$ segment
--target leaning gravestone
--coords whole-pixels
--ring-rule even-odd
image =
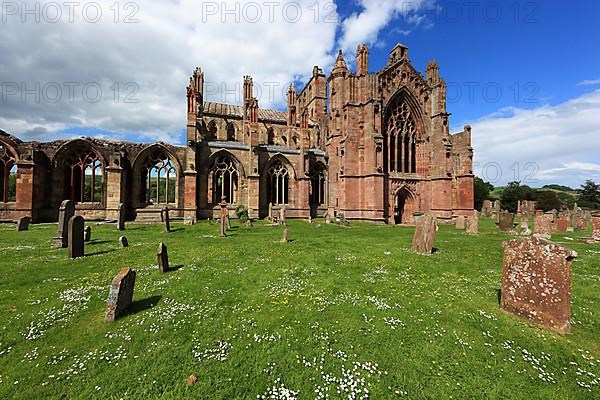
[[[31,217],[27,216],[19,217],[16,227],[17,232],[29,231],[29,226],[31,222]]]
[[[498,225],[499,229],[505,232],[508,232],[512,230],[514,226],[514,214],[509,212],[503,212],[499,213],[499,220]]]
[[[596,214],[592,214],[592,237],[595,242],[600,242],[600,213]]]
[[[504,254],[502,276],[501,309],[538,325],[564,333],[570,331],[571,277],[571,260],[578,256],[575,251],[538,237],[529,237],[503,242]]]
[[[459,216],[456,218],[455,227],[458,230],[464,230],[466,227],[466,217],[464,216]]]
[[[468,217],[466,227],[466,233],[469,235],[478,235],[479,231],[479,212],[475,211],[474,211],[472,216]]]
[[[119,238],[119,243],[121,248],[127,248],[129,247],[128,240],[126,237],[123,236]]]
[[[90,226],[86,226],[84,230],[84,241],[86,242],[90,242],[91,240],[91,228]]]
[[[552,224],[551,220],[548,215],[536,216],[534,222],[534,236],[535,236],[547,239],[551,239],[552,229]]]
[[[109,294],[107,305],[107,310],[105,316],[105,321],[109,322],[117,319],[124,315],[128,307],[131,305],[133,297],[135,283],[136,273],[129,268],[125,268],[113,279]]]
[[[82,216],[74,216],[69,220],[68,229],[68,242],[69,258],[74,259],[79,258],[84,256],[84,226],[85,222]]]
[[[56,236],[52,239],[52,247],[57,248],[66,248],[68,245],[68,225],[69,221],[73,216],[75,212],[75,202],[68,200],[64,200],[61,204],[59,211],[59,218]]]
[[[169,213],[169,209],[166,207],[162,209],[161,214],[162,219],[164,224],[164,232],[167,233],[171,232],[170,217]]]
[[[433,250],[433,244],[435,240],[437,225],[436,218],[430,213],[426,213],[417,220],[416,228],[412,243],[412,250],[417,253],[422,254],[431,254]]]
[[[117,230],[121,231],[125,230],[125,221],[126,213],[125,206],[122,202],[119,206],[118,211]]]
[[[283,234],[282,238],[281,243],[289,243],[289,233],[288,228],[285,228],[283,232]]]
[[[169,271],[169,265],[167,249],[166,245],[164,243],[160,243],[158,247],[157,254],[157,259],[158,265],[160,272],[165,273]]]

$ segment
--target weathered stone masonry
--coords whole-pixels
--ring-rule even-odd
[[[66,199],[77,201],[76,213],[90,219],[117,219],[120,203],[125,204],[128,220],[155,221],[160,219],[160,210],[168,205],[172,216],[190,220],[218,216],[220,199],[224,195],[233,209],[236,204],[247,204],[251,217],[267,218],[270,202],[275,210],[285,205],[289,217],[303,218],[324,216],[330,208],[344,214],[347,219],[389,223],[414,223],[414,212],[431,212],[440,219],[450,219],[459,215],[471,215],[473,210],[473,185],[471,128],[466,126],[463,133],[449,134],[449,114],[446,109],[446,84],[435,61],[428,63],[425,76],[416,71],[408,57],[408,48],[399,44],[390,52],[388,64],[376,73],[369,73],[369,49],[364,45],[358,46],[355,73],[349,70],[341,52],[329,77],[318,67],[314,67],[312,76],[299,94],[293,86],[289,87],[287,111],[263,110],[253,95],[252,77],[244,77],[244,100],[242,106],[203,101],[204,73],[197,67],[187,89],[187,142],[183,147],[163,143],[144,144],[84,138],[46,143],[26,142],[0,131],[1,181],[0,220],[15,220],[29,214],[35,222],[56,220],[60,203]],[[11,198],[8,192],[8,176],[16,171],[16,194]]]

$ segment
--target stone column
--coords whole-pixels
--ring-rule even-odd
[[[122,189],[125,182],[123,170],[121,166],[122,157],[125,155],[121,153],[115,153],[110,156],[109,165],[105,167],[106,177],[106,190],[107,194],[106,199],[106,219],[111,220],[117,220],[119,211],[120,204],[124,202],[124,192]]]
[[[224,195],[221,200],[220,207],[221,207],[220,226],[220,237],[224,238],[225,237],[226,237],[228,212],[227,207],[228,205],[226,201],[226,197]]]
[[[31,216],[33,223],[38,219],[39,206],[34,203],[34,185],[38,184],[35,178],[36,167],[32,159],[31,161],[19,161],[16,163],[17,167],[16,194],[16,211],[15,220],[22,216]]]

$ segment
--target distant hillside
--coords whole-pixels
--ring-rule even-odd
[[[576,200],[578,195],[577,191],[569,187],[560,185],[546,185],[541,188],[531,188],[537,190],[544,190],[556,192],[560,198],[560,194],[567,195],[571,197]],[[494,199],[500,199],[500,197],[505,188],[504,186],[494,187],[494,190],[490,192],[490,197]]]

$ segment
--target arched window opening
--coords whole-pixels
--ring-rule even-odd
[[[212,179],[212,202],[216,204],[221,202],[221,198],[224,197],[228,203],[233,204],[237,203],[238,199],[238,188],[239,174],[235,164],[232,158],[226,155],[221,155],[216,158],[213,166],[210,172],[210,179]]]
[[[207,127],[207,140],[209,141],[213,141],[217,139],[217,126],[215,121],[213,120],[212,122],[211,120]]]
[[[311,183],[310,204],[316,206],[320,205],[325,204],[325,191],[326,185],[325,174],[322,168],[316,168],[311,171]]]
[[[293,141],[294,147],[299,147],[299,142],[298,137],[294,136],[292,139]]]
[[[274,145],[275,143],[275,136],[273,128],[269,128],[267,131],[267,144],[270,145]]]
[[[275,205],[285,205],[289,204],[289,173],[287,169],[281,161],[275,161],[269,169],[268,173],[269,193],[269,202]]]
[[[227,141],[236,141],[236,136],[235,127],[232,122],[227,125]]]
[[[17,168],[15,164],[15,156],[8,151],[8,150],[4,145],[0,144],[0,203],[15,202],[16,200],[16,182]]]
[[[387,138],[385,142],[385,152],[388,163],[388,170],[391,172],[412,173],[416,173],[416,139],[417,133],[413,115],[407,104],[403,102],[398,106],[387,114],[385,124]]]
[[[88,203],[101,203],[103,199],[103,183],[104,179],[103,164],[97,155],[92,150],[88,150],[79,153],[73,152],[74,154],[64,159],[64,179],[65,185],[64,198],[72,201]]]
[[[176,204],[177,172],[173,162],[164,151],[159,151],[148,158],[142,171],[143,187],[144,188],[143,199],[147,204]]]
[[[287,146],[287,139],[284,135],[283,137],[282,135],[281,142],[283,146]]]

